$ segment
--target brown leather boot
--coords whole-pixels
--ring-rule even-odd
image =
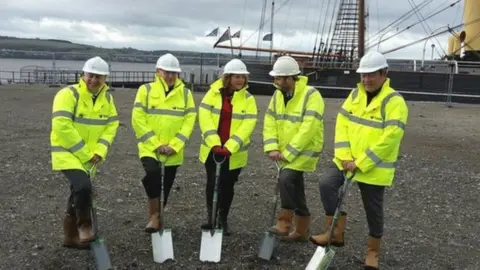
[[[87,243],[94,240],[95,239],[93,234],[92,225],[90,217],[89,208],[82,210],[77,210],[77,229],[80,243]]]
[[[158,231],[160,229],[159,218],[160,211],[159,198],[155,198],[153,199],[149,199],[148,202],[148,211],[149,221],[147,225],[146,224],[145,232],[149,233],[153,233]]]
[[[374,238],[376,237],[369,236],[367,242],[366,258],[365,259],[364,269],[369,270],[377,270],[379,269],[379,265],[378,261],[380,249],[381,242],[381,238]]]
[[[346,219],[346,213],[342,213],[339,217],[336,223],[333,233],[334,234],[331,243],[332,246],[341,247],[344,245],[344,234]],[[333,221],[333,216],[326,216],[325,220],[326,226],[326,231],[321,234],[312,236],[309,238],[312,243],[319,246],[326,246],[328,243],[330,235],[330,227]]]
[[[69,207],[66,212],[65,215],[63,223],[64,239],[63,246],[69,248],[85,249],[89,247],[88,243],[80,243],[77,228],[77,220],[73,208]]]
[[[309,238],[309,230],[310,226],[311,218],[310,216],[295,216],[295,227],[293,231],[287,236],[283,237],[282,240],[289,241],[301,241],[299,242],[307,241]]]
[[[271,227],[269,230],[269,232],[282,236],[287,236],[289,232],[292,221],[292,219],[294,214],[293,210],[283,209],[281,209],[278,217],[276,225]]]

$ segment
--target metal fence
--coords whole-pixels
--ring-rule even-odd
[[[19,71],[0,71],[0,84],[47,84],[45,85],[69,84],[77,82],[82,74],[82,70],[73,70],[47,69],[43,67],[33,68],[30,65],[28,69],[22,69]],[[155,72],[153,71],[111,71],[109,76],[107,78],[107,82],[124,83],[146,82],[154,80]],[[192,84],[202,85],[209,84],[221,76],[221,70],[202,70],[201,72],[199,67],[194,70],[186,71],[181,73],[179,76],[183,81]]]
[[[26,59],[35,59],[52,60],[52,65],[48,68],[57,69],[56,62],[65,60],[82,62],[93,56],[98,55],[102,57],[108,62],[121,62],[143,64],[147,63],[151,65],[152,69],[138,71],[146,71],[153,70],[155,63],[160,55],[153,53],[132,54],[91,52],[59,52],[37,51],[8,50],[4,49],[0,51],[0,57],[15,59],[21,58]],[[174,52],[182,65],[193,65],[206,68],[211,67],[221,68],[230,60],[236,57],[241,59],[248,65],[272,65],[271,60],[268,56],[259,56],[244,54],[237,50],[235,54],[219,53]],[[427,72],[438,73],[449,73],[449,61],[443,60],[399,59],[388,59],[390,70],[395,71]],[[358,61],[339,57],[335,58],[319,58],[312,61],[312,57],[307,57],[303,60],[299,59],[302,65],[309,67],[349,69],[355,69],[358,65]],[[480,74],[480,63],[459,61],[458,64],[458,72],[463,73]]]

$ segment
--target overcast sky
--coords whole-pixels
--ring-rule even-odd
[[[233,33],[242,28],[242,43],[246,46],[256,47],[263,0],[163,0],[159,1],[147,0],[104,0],[100,1],[86,0],[79,1],[67,0],[2,0],[0,11],[0,35],[64,39],[76,42],[106,47],[131,47],[150,50],[159,49],[213,51],[228,53],[228,49],[212,49],[213,45],[229,25]],[[320,36],[325,21],[327,30],[330,26],[332,13],[332,2],[339,0],[279,0],[275,1],[277,11],[274,16],[274,48],[279,48],[295,50],[312,51],[320,20]],[[396,1],[378,0],[366,0],[369,13],[367,20],[368,34],[372,35],[412,9],[413,2],[418,5],[425,1],[430,3],[417,14],[414,14],[399,26],[398,30],[402,30],[408,26],[419,21],[418,16],[426,17],[430,14],[458,1],[454,0],[400,0]],[[433,30],[448,24],[452,26],[462,23],[463,1],[436,16],[426,20],[426,24],[420,24],[382,43],[380,51],[392,49],[427,36]],[[387,54],[387,58],[414,58],[421,59],[424,41],[413,46]],[[432,40],[442,55],[447,49],[447,35],[438,36],[439,43],[433,39],[427,43],[427,59],[430,59]],[[220,29],[217,37],[204,37],[218,25]],[[268,0],[266,18],[270,18],[272,0]],[[262,36],[270,31],[270,21],[268,21]],[[269,48],[271,43],[263,40],[261,47]],[[392,29],[391,33],[384,35],[383,40],[392,34],[397,29]],[[236,38],[233,45],[239,45],[240,41]],[[433,57],[440,57],[436,51]]]

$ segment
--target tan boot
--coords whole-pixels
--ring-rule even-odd
[[[294,214],[293,210],[281,209],[278,217],[276,225],[271,227],[269,230],[269,232],[282,236],[287,236],[289,232],[291,226],[292,220]]]
[[[282,240],[289,241],[307,241],[309,238],[309,230],[310,226],[311,218],[310,216],[295,216],[295,228],[289,235],[282,238]]]
[[[344,244],[344,233],[346,221],[346,214],[342,213],[339,217],[333,232],[333,238],[331,242],[332,246],[342,247]],[[319,246],[327,246],[330,236],[330,227],[333,221],[333,216],[326,216],[325,222],[326,224],[326,231],[321,234],[312,236],[309,238],[312,243]]]
[[[159,218],[159,212],[160,210],[159,199],[157,198],[153,199],[149,199],[148,202],[148,211],[149,221],[147,225],[146,224],[145,232],[149,233],[153,233],[158,231],[160,229]]]
[[[79,237],[79,242],[82,243],[86,243],[94,240],[95,239],[93,234],[92,225],[90,217],[89,209],[84,209],[86,210],[77,210],[77,229]]]
[[[378,270],[379,268],[378,260],[379,256],[381,241],[381,239],[370,236],[369,235],[367,242],[367,248],[365,262],[364,269],[373,270],[373,269]]]
[[[80,243],[77,228],[77,223],[76,225],[77,220],[74,212],[73,209],[67,209],[66,215],[65,215],[63,223],[64,239],[63,246],[69,248],[85,249],[89,247],[88,243]]]

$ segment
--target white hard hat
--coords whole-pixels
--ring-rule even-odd
[[[101,75],[109,75],[109,66],[107,62],[100,57],[96,56],[87,60],[84,65],[82,71],[88,73],[96,74]]]
[[[370,73],[386,68],[388,68],[388,64],[384,55],[379,52],[375,51],[370,51],[362,57],[359,64],[359,68],[355,71],[358,73]]]
[[[167,71],[180,73],[181,71],[179,61],[176,57],[169,53],[167,53],[158,58],[157,62],[156,63],[156,68],[158,68]]]
[[[280,56],[276,61],[273,66],[273,70],[269,72],[270,77],[271,76],[291,76],[300,74],[301,72],[299,68],[299,65],[295,59],[290,56]]]
[[[244,74],[246,75],[251,74],[248,71],[246,66],[241,60],[237,59],[231,59],[224,67],[223,74]]]

